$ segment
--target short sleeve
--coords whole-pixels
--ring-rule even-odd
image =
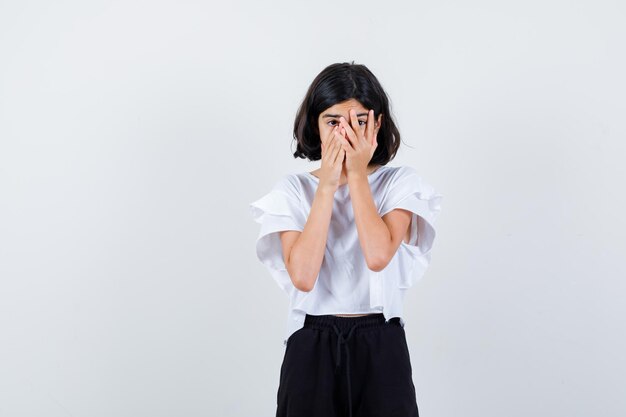
[[[256,243],[256,253],[258,258],[268,269],[280,288],[289,294],[295,288],[287,271],[282,252],[282,246],[279,232],[289,230],[303,231],[306,219],[299,196],[297,187],[290,179],[290,175],[278,181],[274,186],[271,191],[249,205],[251,214],[254,220],[261,225],[260,231]]]
[[[403,276],[400,280],[402,287],[408,288],[423,276],[431,260],[431,251],[436,235],[436,224],[441,208],[442,194],[436,192],[434,188],[423,180],[412,167],[403,166],[399,168],[391,183],[382,204],[380,212],[382,216],[397,208],[408,210],[412,213],[409,242],[407,244],[403,239],[398,250],[398,255],[403,268]]]

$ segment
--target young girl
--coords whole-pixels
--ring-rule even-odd
[[[435,236],[434,224],[439,212],[442,197],[409,166],[392,167],[387,165],[395,156],[400,144],[400,135],[391,115],[388,97],[376,77],[363,65],[341,63],[328,66],[312,82],[296,116],[294,131],[297,149],[293,156],[314,161],[321,159],[321,166],[315,171],[284,175],[267,195],[250,204],[252,216],[262,226],[256,244],[257,256],[290,299],[284,342],[285,350],[277,396],[277,417],[386,416],[419,417],[410,357],[405,335],[402,308],[405,291],[422,277],[431,260],[430,252]]]

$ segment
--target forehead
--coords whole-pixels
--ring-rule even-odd
[[[362,113],[363,112],[367,113],[368,109],[367,109],[358,101],[354,99],[350,99],[343,102],[335,104],[322,112],[322,116],[325,113],[336,113],[348,115],[350,110],[353,109],[358,113]]]

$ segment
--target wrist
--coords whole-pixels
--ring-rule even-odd
[[[321,196],[334,196],[335,190],[336,192],[336,187],[332,185],[321,182],[320,182],[316,190],[316,194],[317,194]]]
[[[347,180],[349,184],[363,182],[363,181],[367,182],[368,176],[366,172],[353,172],[355,173],[350,173]]]

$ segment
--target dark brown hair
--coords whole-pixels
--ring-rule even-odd
[[[321,159],[321,140],[319,135],[318,120],[319,116],[323,111],[336,104],[352,99],[359,101],[366,109],[373,109],[376,120],[379,114],[383,115],[381,125],[377,135],[378,145],[369,165],[385,165],[395,157],[400,144],[400,133],[394,122],[390,109],[389,99],[378,80],[366,66],[352,63],[338,63],[327,66],[312,82],[299,108],[295,119],[293,135],[297,145],[294,158],[304,158],[314,161]]]

